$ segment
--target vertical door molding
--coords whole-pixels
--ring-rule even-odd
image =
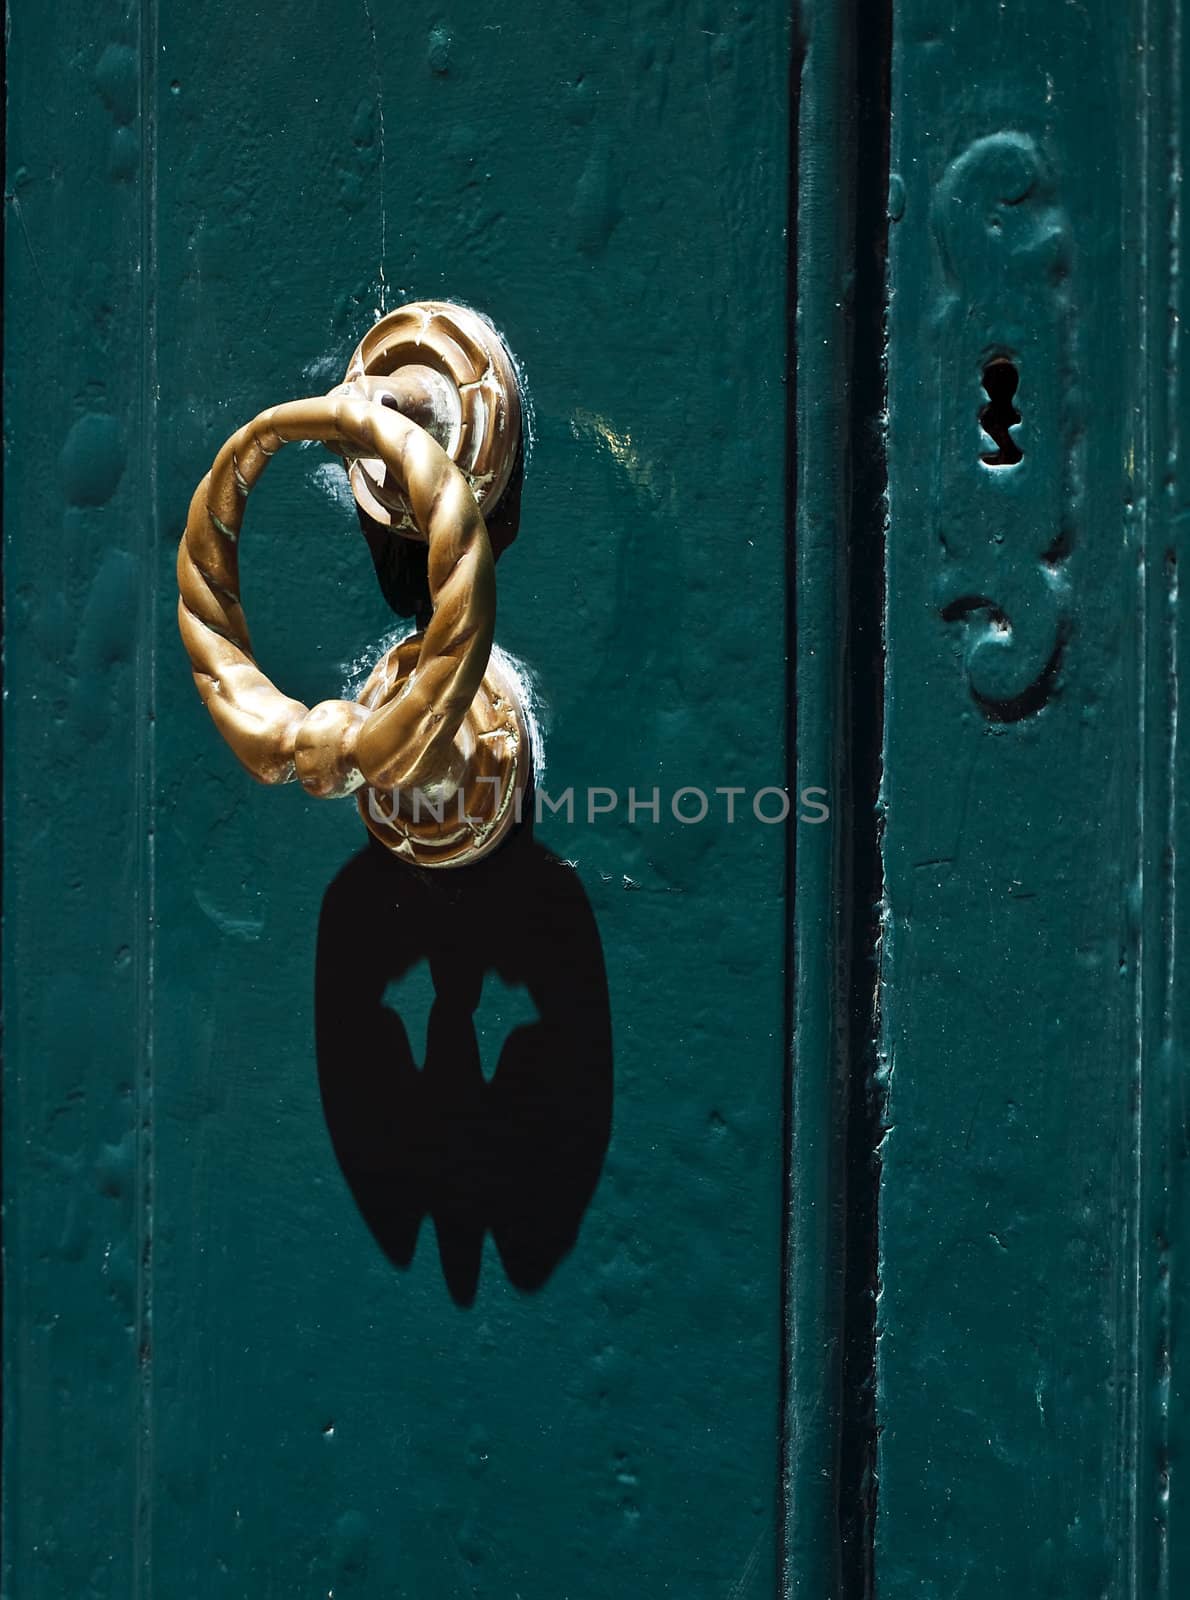
[[[796,827],[792,849],[790,975],[791,1043],[787,1195],[784,1593],[792,1600],[820,1600],[858,1593],[870,1582],[874,1472],[875,1224],[878,1105],[874,1041],[875,961],[880,896],[877,797],[883,662],[881,622],[884,520],[884,345],[889,7],[885,0],[803,0],[798,10],[791,243],[791,373],[795,387],[790,452],[793,517],[790,599],[791,792],[827,788],[830,815],[821,825]]]

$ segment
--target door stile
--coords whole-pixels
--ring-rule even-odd
[[[151,236],[153,168],[151,8],[99,22],[90,7],[60,6],[52,18],[17,0],[8,12],[5,285],[5,795],[4,966],[5,1078],[4,1175],[5,1372],[3,1593],[15,1600],[71,1594],[138,1594],[145,1479],[131,1442],[142,1428],[148,1358],[145,1141],[152,1015],[148,813],[152,804],[153,417]]]
[[[1175,645],[1178,627],[1174,551],[1176,416],[1184,407],[1170,294],[1177,294],[1177,19],[1167,6],[960,9],[904,0],[895,8],[890,269],[890,499],[885,861],[888,904],[883,960],[882,1035],[890,1081],[882,1180],[877,1581],[882,1596],[940,1592],[1161,1594],[1178,1419],[1162,1389],[1176,1382],[1176,1241],[1185,1170],[1172,939],[1178,916],[1173,847],[1179,812]]]

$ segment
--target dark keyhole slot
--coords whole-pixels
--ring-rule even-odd
[[[979,419],[983,430],[996,447],[993,451],[986,452],[980,457],[984,464],[997,467],[1014,465],[1022,459],[1022,452],[1009,430],[1021,421],[1021,415],[1012,402],[1019,385],[1019,373],[1014,363],[1006,358],[997,358],[985,367],[982,376],[982,384],[990,402],[980,410]]]

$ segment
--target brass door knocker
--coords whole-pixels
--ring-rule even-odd
[[[355,793],[368,829],[394,853],[421,866],[459,866],[488,854],[510,829],[531,773],[532,754],[523,710],[513,675],[491,656],[495,615],[494,559],[481,507],[492,508],[509,481],[520,446],[521,410],[515,370],[500,337],[480,315],[444,302],[410,304],[378,321],[354,352],[344,382],[324,397],[287,402],[263,412],[227,439],[193,496],[178,556],[179,625],[198,689],[219,730],[249,773],[266,784],[298,780],[311,796],[334,797]],[[325,700],[310,708],[282,693],[256,664],[240,599],[238,543],[247,497],[273,455],[292,440],[319,440],[344,459],[359,508],[386,529],[427,542],[431,617],[424,631],[399,643],[377,663],[356,701]]]

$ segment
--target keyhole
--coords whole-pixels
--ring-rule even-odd
[[[1021,421],[1021,415],[1012,402],[1019,385],[1019,371],[1011,360],[1001,357],[987,363],[982,374],[982,385],[990,401],[979,412],[980,425],[996,447],[993,451],[983,453],[981,459],[984,464],[995,467],[1012,466],[1022,460],[1022,452],[1009,430]]]

